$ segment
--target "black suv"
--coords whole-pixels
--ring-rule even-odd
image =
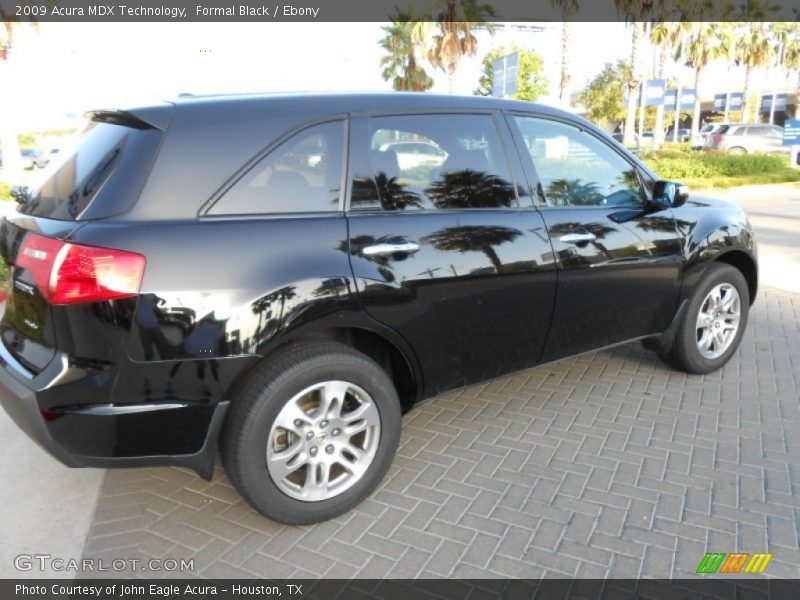
[[[76,152],[61,156],[40,188],[18,193],[18,212],[1,223],[0,247],[8,272],[0,330],[0,401],[20,427],[67,466],[182,465],[210,478],[219,442],[223,462],[236,488],[261,513],[284,523],[310,523],[339,515],[366,497],[384,477],[398,446],[402,411],[442,391],[610,345],[641,339],[671,366],[696,374],[721,368],[740,344],[757,284],[755,241],[743,211],[730,203],[691,196],[678,184],[663,181],[591,123],[565,112],[533,104],[484,98],[391,93],[198,97],[127,110],[94,112]]]

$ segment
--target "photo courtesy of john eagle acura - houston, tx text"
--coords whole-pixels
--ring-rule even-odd
[[[210,478],[217,451],[236,490],[261,514],[285,524],[306,524],[330,519],[356,506],[381,482],[398,448],[402,415],[424,399],[458,387],[599,348],[637,340],[662,357],[664,368],[705,375],[729,361],[742,339],[758,285],[756,242],[746,216],[737,205],[696,194],[677,181],[664,181],[606,133],[579,116],[537,104],[493,98],[400,93],[334,94],[190,96],[139,107],[92,112],[77,148],[62,155],[38,187],[14,190],[18,208],[0,223],[0,251],[8,269],[0,329],[0,401],[17,425],[60,461],[72,467],[184,466]]]

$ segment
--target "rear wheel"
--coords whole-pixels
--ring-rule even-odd
[[[695,291],[681,318],[671,350],[660,357],[670,366],[690,373],[705,374],[721,368],[736,351],[746,328],[750,303],[747,282],[739,270],[727,264],[716,263],[709,266],[709,271],[705,279]]]
[[[731,154],[739,155],[747,153],[746,149],[742,147],[732,147],[727,151]]]
[[[389,467],[398,446],[401,417],[399,400],[391,380],[383,369],[368,357],[344,345],[328,342],[296,347],[281,354],[253,376],[233,403],[222,437],[223,462],[233,484],[245,499],[262,514],[277,521],[290,524],[307,524],[326,520],[345,512],[359,503],[380,483]]]

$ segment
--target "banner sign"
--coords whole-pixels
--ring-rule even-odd
[[[673,111],[676,109],[677,97],[677,89],[666,89],[664,95],[664,106],[665,110],[669,111]]]
[[[517,53],[512,53],[492,60],[492,96],[499,97],[507,97],[515,94],[518,90],[518,69],[519,57]]]
[[[693,109],[694,107],[696,96],[696,91],[693,87],[688,89],[683,89],[681,92],[681,109]]]
[[[772,110],[772,102],[773,94],[765,94],[767,95],[762,95],[760,109],[760,113],[770,113]],[[787,93],[781,93],[779,94],[775,94],[775,110],[785,110],[787,102]]]
[[[714,112],[724,112],[726,109],[726,98],[727,100],[727,110],[732,111],[742,110],[744,95],[742,92],[733,92],[729,93],[723,93],[715,94],[714,99]]]
[[[800,119],[792,119],[786,121],[784,125],[783,145],[800,145]]]
[[[666,84],[666,80],[663,79],[647,80],[642,87],[644,95],[643,106],[657,106],[664,103]]]

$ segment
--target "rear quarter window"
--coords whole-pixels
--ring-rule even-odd
[[[336,120],[307,127],[279,144],[237,181],[209,211],[210,215],[234,215],[329,212],[338,211],[341,183],[344,121]]]
[[[161,139],[162,132],[156,129],[131,127],[124,125],[91,121],[83,132],[78,143],[71,152],[60,152],[57,159],[46,172],[44,181],[32,191],[18,209],[21,214],[60,220],[76,220],[104,218],[125,212],[133,205],[145,180]]]

